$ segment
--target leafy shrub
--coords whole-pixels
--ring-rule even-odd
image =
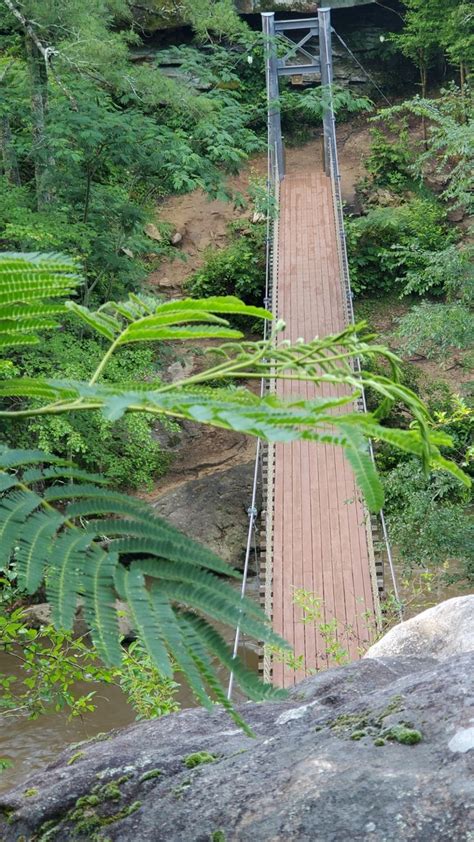
[[[469,581],[474,581],[474,547],[472,522],[466,506],[466,495],[457,480],[437,472],[426,475],[419,463],[411,459],[401,463],[384,478],[386,497],[385,508],[392,542],[396,545],[399,557],[408,569],[418,566],[442,565],[447,561],[456,560],[462,564],[465,578]]]
[[[394,257],[399,265],[405,269],[403,295],[417,294],[422,295],[429,291],[432,295],[446,294],[449,298],[462,297],[467,304],[472,302],[474,291],[472,282],[473,278],[472,248],[468,247],[461,250],[455,245],[451,245],[440,251],[424,250],[416,241],[407,245],[393,246]]]
[[[105,684],[119,684],[137,715],[137,719],[153,719],[178,710],[180,706],[175,697],[180,687],[175,681],[162,675],[143,645],[135,640],[124,652],[120,667],[106,667],[99,659],[97,653],[86,639],[75,636],[73,632],[55,629],[53,625],[46,625],[34,630],[27,625],[21,608],[10,612],[0,613],[1,651],[18,660],[22,668],[19,676],[0,673],[0,685],[2,692],[0,711],[3,716],[25,714],[34,719],[43,714],[67,710],[70,718],[81,716],[96,709],[95,698]],[[90,685],[82,695],[78,695],[78,681]],[[68,762],[70,766],[79,756],[73,755]]]
[[[324,108],[328,100],[327,90],[322,87],[308,87],[301,91],[296,91],[283,86],[280,95],[280,107],[283,133],[295,144],[308,140],[312,127],[320,127]],[[350,89],[332,85],[332,104],[334,112],[338,121],[344,121],[352,115],[357,113],[370,111],[373,107],[371,100],[364,96],[355,96]]]
[[[46,417],[40,416],[10,425],[5,431],[6,440],[23,447],[37,447],[75,461],[81,468],[104,474],[113,486],[136,488],[150,485],[154,478],[163,474],[169,463],[169,458],[152,435],[154,421],[147,415],[129,415],[114,423],[109,422],[101,412],[93,412],[88,416],[78,413]],[[25,376],[42,376],[57,379],[87,380],[103,355],[103,346],[101,342],[68,330],[50,337],[46,348],[25,350],[15,359],[21,362]],[[105,380],[121,384],[147,380],[151,382],[158,380],[153,350],[149,348],[123,349],[119,357],[111,360]]]
[[[367,215],[349,220],[347,226],[347,235],[352,287],[356,293],[383,291],[389,291],[398,286],[406,273],[417,266],[418,255],[414,245],[423,252],[441,251],[449,238],[444,222],[445,212],[436,202],[417,198],[395,207],[379,207],[369,211]],[[397,250],[400,246],[406,248],[403,258]]]
[[[387,134],[378,128],[372,128],[371,133],[371,146],[370,153],[365,162],[365,167],[371,178],[372,186],[388,187],[395,190],[404,189],[413,177],[410,172],[413,157],[407,145],[408,131],[405,125],[397,133],[397,137]]]
[[[228,246],[219,250],[211,249],[207,252],[205,262],[201,269],[191,277],[187,284],[187,289],[193,297],[202,297],[216,295],[235,295],[248,304],[261,305],[265,282],[265,225],[258,223],[249,227],[233,226],[234,234],[238,237]]]
[[[401,341],[401,352],[407,355],[419,354],[428,358],[446,359],[455,350],[460,350],[472,347],[474,340],[474,327],[472,314],[464,304],[460,303],[441,304],[425,301],[415,306],[404,316],[398,320],[397,335]]]

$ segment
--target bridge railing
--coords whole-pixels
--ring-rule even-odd
[[[335,116],[332,99],[332,79],[329,75],[328,96],[328,118],[325,124],[325,147],[332,190],[333,206],[337,239],[337,246],[341,280],[344,294],[347,323],[355,324],[353,301],[353,296],[351,288],[346,236],[344,218],[344,208],[341,185],[341,177],[338,159]],[[382,509],[377,516],[380,525],[381,539],[389,568],[394,596],[397,604],[399,617],[403,619],[402,605],[399,593],[385,516]],[[365,392],[362,387],[359,403],[359,410],[366,412],[367,408]],[[378,532],[375,523],[370,531],[368,529],[369,543],[372,542],[372,532]],[[356,358],[354,363],[356,371],[361,372],[360,359]],[[369,445],[371,457],[375,463],[373,446],[370,440]]]
[[[267,617],[271,616],[271,579],[266,577],[265,563],[265,559],[271,559],[272,543],[272,530],[268,524],[268,519],[272,517],[272,501],[274,448],[272,444],[264,442],[257,438],[251,498],[247,511],[249,519],[241,589],[241,598],[245,597],[251,557],[253,551],[259,574],[263,577],[261,597]],[[266,190],[266,234],[265,287],[263,305],[268,310],[272,310],[272,299],[274,266],[273,262],[274,252],[274,229],[278,204],[280,177],[276,144],[272,143],[269,131]],[[258,515],[258,491],[261,483],[264,500],[262,510],[263,530],[263,538],[260,542],[257,535]],[[233,658],[237,658],[241,636],[240,622],[236,629],[233,645]],[[272,382],[262,378],[260,384],[260,395],[262,398],[268,389],[272,389]],[[233,693],[234,675],[231,671],[226,695],[230,699]],[[268,657],[264,655],[263,671],[265,680],[269,681]],[[264,320],[263,339],[268,339],[268,321]]]

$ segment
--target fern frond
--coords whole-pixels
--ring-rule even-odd
[[[219,594],[224,601],[231,600],[232,604],[228,610],[232,611],[236,601],[226,582],[196,564],[188,564],[184,561],[177,561],[170,565],[168,560],[157,559],[140,559],[140,568],[145,575],[155,578],[186,583],[191,586],[188,593],[192,594],[192,587],[201,587],[208,590],[210,598],[215,594]],[[254,616],[261,620],[261,609],[251,600],[246,598],[241,601],[240,610],[245,609],[246,613]]]
[[[265,620],[259,621],[246,610],[246,606],[241,610],[239,600],[224,599],[218,594],[214,593],[210,596],[208,589],[201,587],[191,587],[177,582],[160,579],[160,588],[163,594],[167,596],[169,600],[194,607],[214,619],[224,623],[236,626],[240,623],[243,632],[250,635],[258,640],[264,639],[278,647],[282,645],[282,640],[279,635],[274,633]]]
[[[255,736],[252,730],[227,698],[217,677],[203,645],[202,638],[196,633],[194,628],[188,621],[186,617],[179,616],[178,621],[182,629],[191,657],[195,664],[203,680],[212,691],[217,702],[223,706],[228,712],[237,725],[242,728],[247,735],[251,737]]]
[[[79,471],[68,463],[48,465],[48,456],[40,451],[28,450],[9,453],[2,447],[0,456],[7,468],[0,475],[0,488],[4,488],[0,503],[0,562],[7,566],[14,550],[17,563],[19,586],[34,593],[45,579],[47,597],[52,606],[54,624],[65,629],[72,628],[79,597],[84,601],[84,616],[100,655],[108,663],[117,664],[121,656],[116,604],[117,594],[126,600],[133,624],[143,644],[163,675],[171,677],[175,666],[182,672],[199,702],[209,707],[217,699],[241,722],[221,688],[211,658],[216,656],[227,668],[232,658],[218,633],[214,633],[206,617],[235,626],[239,623],[243,631],[267,642],[281,645],[282,641],[271,630],[261,608],[244,598],[223,577],[241,575],[212,553],[154,515],[144,503],[114,491],[97,487],[88,473]],[[254,698],[263,698],[270,692],[255,677],[252,681],[236,663],[235,674]],[[29,487],[63,478],[75,476],[75,483],[52,484],[40,495]],[[203,622],[182,621],[183,609]],[[135,556],[148,555],[147,559],[129,560]],[[54,507],[55,501],[60,501],[60,510]],[[87,523],[89,513],[96,515]],[[63,503],[71,501],[63,511]]]
[[[83,482],[94,483],[98,485],[107,485],[109,481],[107,478],[99,474],[93,474],[75,467],[75,465],[69,465],[47,468],[32,468],[25,471],[22,476],[22,480],[24,484],[29,485],[36,482],[62,478],[69,480],[74,480],[77,482]]]
[[[158,668],[166,677],[171,678],[173,674],[173,668],[168,653],[167,648],[162,639],[162,632],[154,610],[151,595],[145,584],[145,578],[139,567],[134,562],[127,571],[124,567],[117,569],[116,584],[123,599],[127,601],[131,612],[134,627],[140,634],[140,639],[155,662]]]
[[[115,606],[115,575],[119,562],[119,555],[95,547],[95,551],[89,554],[88,559],[89,563],[83,566],[81,587],[83,591],[84,603],[84,618],[90,629],[92,640],[100,656],[107,663],[114,665],[119,665],[122,659],[122,650],[120,645],[117,612]]]
[[[48,561],[49,569],[46,581],[46,588],[48,600],[51,604],[53,621],[60,628],[68,630],[72,629],[81,583],[80,573],[86,563],[90,563],[89,557],[86,552],[91,544],[92,538],[79,529],[64,531],[59,535],[54,543],[50,557]]]
[[[234,658],[226,642],[216,629],[199,616],[190,612],[183,612],[179,615],[192,627],[195,633],[201,640],[207,651],[212,653],[229,671],[234,673],[235,677],[243,691],[251,698],[256,700],[271,699],[280,699],[285,697],[286,693],[270,684],[262,683],[255,672],[248,669],[239,658]]]
[[[3,445],[0,445],[0,468],[5,469],[9,469],[26,465],[42,463],[48,464],[67,464],[66,460],[60,458],[37,449],[10,449]]]
[[[74,295],[81,279],[76,266],[72,260],[59,255],[41,255],[34,253],[2,253],[0,257],[0,347],[38,344],[37,331],[58,327],[56,321],[51,317],[65,312],[65,304],[48,299],[64,299]]]
[[[41,497],[32,491],[28,490],[20,490],[11,492],[8,496],[3,498],[0,510],[0,544],[1,550],[0,569],[4,569],[7,567],[14,548],[19,539],[26,519],[41,503]]]
[[[189,651],[175,612],[162,592],[161,588],[157,583],[153,583],[150,589],[151,598],[163,641],[175,661],[186,676],[187,681],[198,702],[209,709],[212,707],[212,701],[209,697],[201,673]]]
[[[237,579],[241,578],[240,573],[223,561],[216,555],[185,536],[162,521],[149,517],[148,522],[135,523],[130,521],[125,521],[123,527],[119,520],[116,525],[108,520],[96,522],[92,525],[88,524],[87,529],[109,537],[123,530],[131,537],[111,541],[110,546],[116,551],[126,554],[147,554],[169,559],[173,561],[197,566],[203,564],[209,569],[226,576],[230,576]]]
[[[57,532],[64,522],[64,516],[55,511],[41,510],[33,513],[26,521],[21,531],[19,547],[16,553],[18,580],[18,587],[30,594],[34,594],[39,588],[43,580],[46,566],[53,546],[53,542]]]
[[[382,508],[384,500],[384,493],[383,486],[370,454],[369,446],[365,438],[356,429],[341,424],[341,428],[346,434],[349,446],[345,450],[345,454],[353,470],[357,484],[362,491],[368,507],[370,511],[378,511]]]

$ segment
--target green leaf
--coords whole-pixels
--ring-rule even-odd
[[[27,520],[21,531],[19,548],[16,554],[19,588],[33,594],[37,591],[43,580],[45,568],[53,548],[53,540],[64,521],[64,517],[60,513],[41,510],[33,513]]]
[[[384,494],[383,487],[370,454],[369,448],[367,442],[356,430],[341,423],[340,425],[342,429],[346,433],[349,445],[345,452],[346,457],[350,463],[353,469],[357,484],[362,491],[369,510],[373,512],[378,512],[382,508],[384,500]]]
[[[79,529],[64,531],[58,536],[54,546],[54,550],[49,560],[50,570],[46,580],[48,601],[51,603],[53,620],[57,627],[67,630],[72,629],[81,581],[80,574],[85,562],[84,554],[89,548],[93,538]]]
[[[89,563],[84,565],[83,572],[82,586],[84,593],[84,617],[91,631],[93,642],[100,656],[107,664],[120,665],[122,658],[122,651],[119,640],[119,628],[115,601],[114,578],[119,561],[117,554],[105,551],[96,547],[89,555]]]
[[[7,496],[2,499],[0,509],[0,570],[6,569],[10,561],[11,554],[20,535],[26,519],[31,512],[41,504],[41,498],[35,493],[30,490],[26,491],[21,490],[12,492]]]

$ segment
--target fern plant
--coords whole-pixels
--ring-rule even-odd
[[[398,382],[398,361],[389,351],[373,344],[360,328],[348,328],[336,336],[292,344],[278,339],[284,323],[276,324],[269,341],[245,342],[240,332],[228,326],[228,314],[271,319],[271,314],[258,307],[249,307],[233,297],[158,302],[131,296],[127,303],[107,304],[95,312],[68,301],[67,308],[109,341],[109,347],[88,382],[8,378],[0,381],[0,396],[5,400],[0,415],[5,419],[101,409],[111,421],[128,412],[148,412],[160,417],[185,418],[278,441],[305,439],[343,446],[370,508],[377,511],[384,499],[381,484],[368,452],[367,437],[379,438],[421,458],[426,466],[446,469],[466,483],[470,482],[460,469],[442,456],[438,447],[450,444],[450,437],[431,428],[428,411],[415,394]],[[224,622],[270,645],[283,646],[259,608],[239,595],[222,577],[238,578],[239,574],[215,555],[162,521],[142,502],[108,489],[101,477],[87,474],[44,451],[0,450],[0,566],[6,567],[15,558],[20,587],[33,594],[44,581],[56,626],[71,628],[79,598],[97,650],[109,664],[121,659],[115,600],[117,595],[126,600],[141,641],[163,675],[169,678],[176,663],[202,705],[219,700],[242,725],[241,719],[226,698],[213,665],[213,656],[232,671],[246,693],[256,700],[279,694],[234,659],[214,623]],[[211,367],[182,381],[151,388],[139,383],[125,386],[98,382],[110,358],[129,342],[226,339]],[[32,323],[36,306],[48,307],[62,282],[64,295],[76,288],[75,267],[62,258],[8,254],[0,258],[0,301],[7,301],[18,322],[13,333],[15,344],[45,325],[41,318]],[[274,396],[259,398],[250,390],[227,383],[265,377],[335,385],[335,396],[284,403]],[[411,430],[384,428],[381,419],[394,400],[403,402],[414,418]],[[357,399],[366,385],[380,396],[380,406],[374,414],[338,410]],[[382,354],[391,365],[392,378],[354,369],[355,357],[371,358]],[[44,273],[29,286],[30,266]],[[15,271],[15,286],[10,286]]]

